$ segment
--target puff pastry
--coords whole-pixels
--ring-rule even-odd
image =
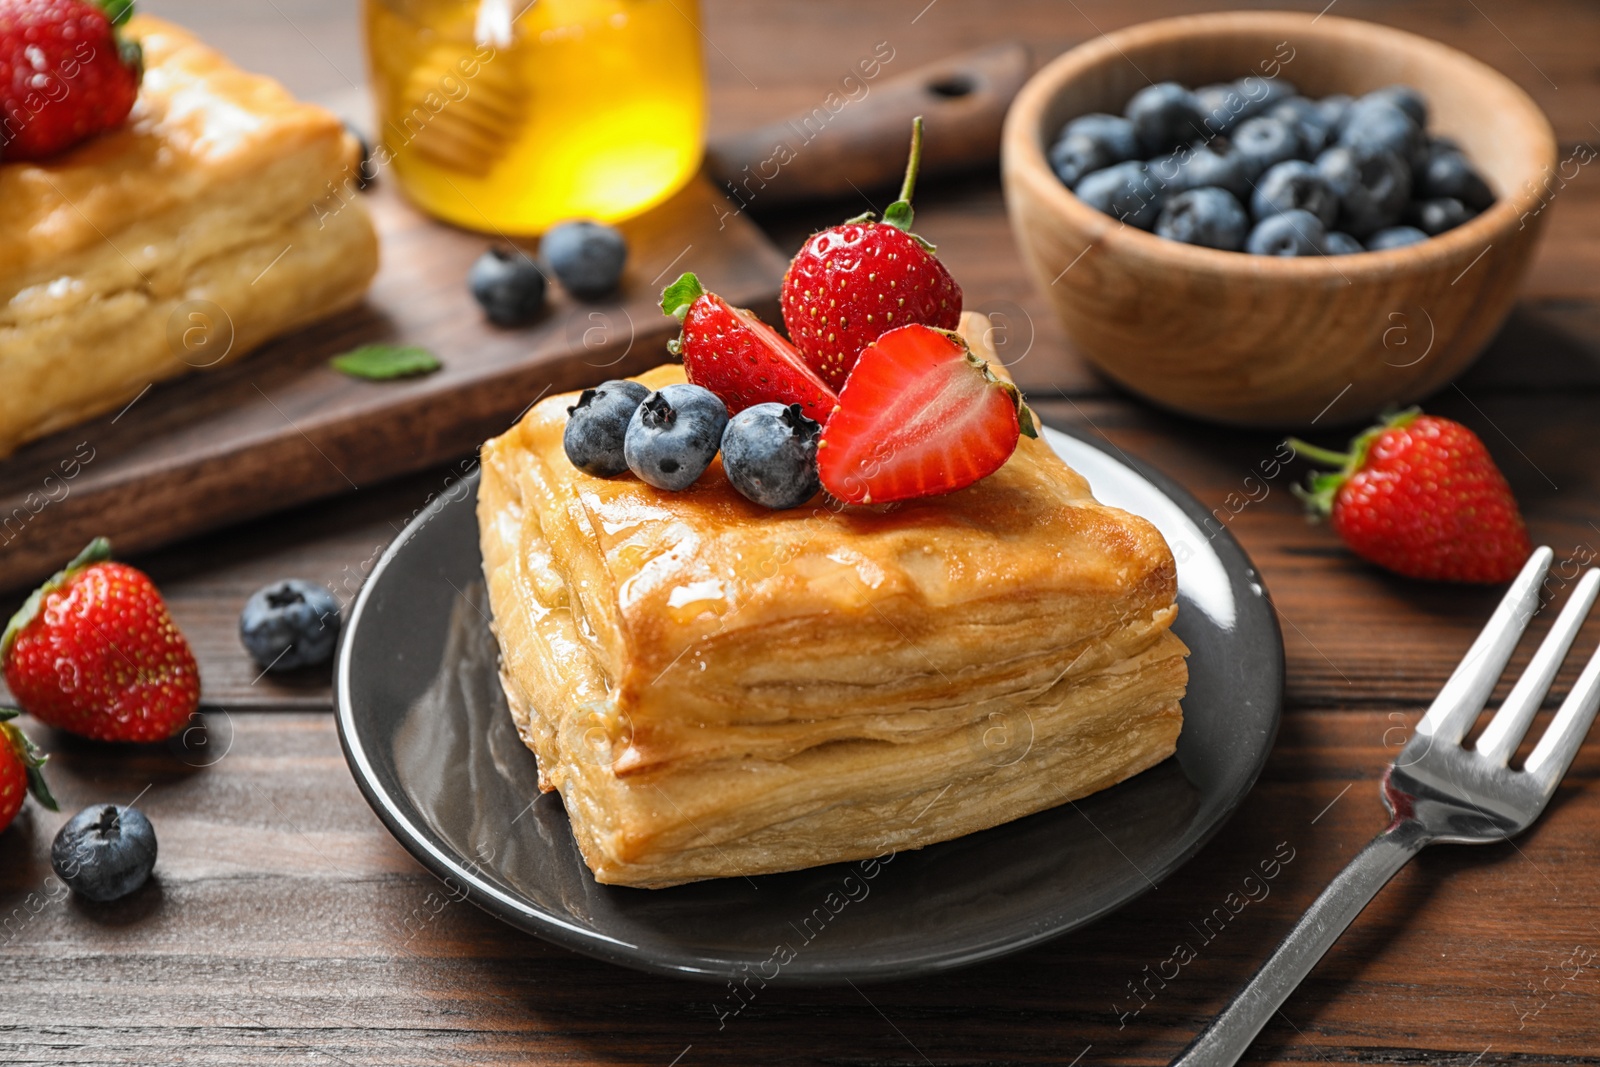
[[[221,347],[231,360],[271,337],[357,301],[377,269],[377,239],[365,208],[345,190],[360,149],[331,112],[298,101],[270,78],[243,72],[182,29],[141,15],[127,24],[127,33],[142,44],[147,70],[129,123],[50,161],[0,163],[0,457],[31,439],[125,404],[152,382],[216,362]]]
[[[1169,547],[1149,522],[1095,502],[1087,484],[1042,441],[1025,438],[1003,469],[963,492],[903,504],[834,510],[822,496],[799,510],[772,512],[749,503],[729,486],[717,462],[685,493],[661,493],[627,476],[608,481],[585,475],[565,460],[561,436],[572,395],[546,399],[483,450],[478,508],[484,564],[505,693],[522,737],[538,756],[541,789],[559,789],[583,857],[600,882],[655,888],[705,878],[783,871],[921,846],[1000,824],[1107,787],[1169,757],[1179,736],[1187,648],[1168,630],[1176,612],[1176,570]],[[638,379],[653,388],[682,379],[681,367],[663,365]]]

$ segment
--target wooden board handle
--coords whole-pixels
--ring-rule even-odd
[[[998,158],[1001,128],[1007,108],[1032,69],[1031,57],[1025,45],[1013,42],[956,55],[879,82],[859,82],[865,91],[854,100],[838,92],[812,111],[713,142],[707,149],[707,166],[718,187],[739,206],[758,208],[806,200],[854,195],[857,190],[879,189],[898,184],[904,173],[912,119],[919,114],[926,119],[922,176],[933,177],[993,166]]]

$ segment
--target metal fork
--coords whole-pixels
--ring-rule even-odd
[[[1481,844],[1501,841],[1524,831],[1543,811],[1589,730],[1600,703],[1600,649],[1590,659],[1521,770],[1507,767],[1600,591],[1600,568],[1585,572],[1557,620],[1491,722],[1471,749],[1461,743],[1484,707],[1539,602],[1540,589],[1554,554],[1546,546],[1536,550],[1382,779],[1380,792],[1393,820],[1334,879],[1249,982],[1199,1037],[1172,1063],[1172,1067],[1230,1067],[1238,1061],[1275,1012],[1383,885],[1421,848],[1435,842]]]

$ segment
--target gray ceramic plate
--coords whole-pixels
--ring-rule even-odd
[[[1090,481],[1098,499],[1147,517],[1163,531],[1179,560],[1180,613],[1175,629],[1192,650],[1185,720],[1175,758],[1100,794],[981,833],[896,856],[867,874],[855,863],[750,879],[732,878],[654,891],[598,885],[579,858],[558,795],[537,793],[535,757],[519,742],[500,693],[481,577],[472,480],[436,501],[407,528],[381,558],[352,610],[338,658],[335,698],[341,739],[356,781],[383,822],[418,860],[478,905],[517,927],[585,954],[654,972],[715,980],[754,970],[796,983],[880,979],[946,970],[1016,951],[1095,920],[1141,894],[1185,862],[1215,833],[1252,787],[1277,730],[1283,689],[1283,649],[1273,609],[1249,558],[1198,502],[1168,478],[1080,439],[1047,430],[1049,442]]]

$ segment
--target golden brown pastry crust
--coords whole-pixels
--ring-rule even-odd
[[[1043,441],[1026,439],[1001,472],[958,494],[898,505],[832,510],[820,498],[793,512],[770,512],[740,498],[715,465],[686,493],[662,494],[627,476],[609,481],[583,475],[567,462],[560,442],[570,396],[547,399],[484,450],[479,512],[485,565],[507,696],[524,738],[538,755],[543,786],[561,790],[580,849],[600,881],[649,886],[858,858],[966,834],[1101,789],[1169,756],[1180,728],[1186,649],[1168,630],[1175,612],[1175,565],[1163,539],[1146,521],[1101,505]],[[640,378],[653,387],[683,378],[680,367],[661,367]]]
[[[232,336],[229,360],[272,337],[359,300],[377,270],[377,238],[363,204],[340,195],[360,150],[332,113],[296,100],[270,78],[243,72],[181,28],[139,15],[126,28],[143,46],[147,72],[128,124],[45,163],[0,163],[0,457],[24,441],[122,405],[152,382],[212,363],[210,352],[186,352],[168,338],[175,310],[186,329],[182,304],[206,300],[222,308],[230,324],[212,323],[213,337]]]

